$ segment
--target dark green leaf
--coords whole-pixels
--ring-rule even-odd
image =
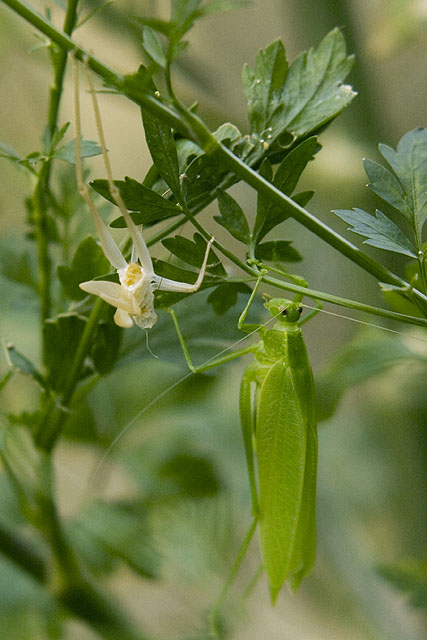
[[[379,210],[376,211],[375,217],[360,209],[356,208],[353,210],[334,210],[334,213],[351,225],[350,230],[357,234],[369,238],[364,243],[386,250],[407,255],[416,259],[416,252],[411,242],[402,232],[397,225],[388,218]]]
[[[200,155],[193,160],[191,162],[185,170],[185,177],[183,183],[184,194],[189,207],[195,206],[201,201],[212,195],[228,174],[228,170],[224,165],[222,154],[218,152]]]
[[[341,398],[347,389],[385,370],[402,361],[412,359],[417,357],[404,343],[395,336],[391,337],[371,329],[361,332],[357,338],[345,346],[316,379],[317,416],[320,421],[332,416]]]
[[[152,70],[148,70],[142,63],[139,67],[137,72],[133,74],[124,75],[124,80],[121,86],[124,93],[132,95],[134,93],[147,93],[149,90],[151,94],[153,90],[152,77]]]
[[[145,577],[153,577],[157,574],[159,559],[154,550],[146,521],[146,514],[143,508],[123,503],[99,503],[92,505],[80,520],[77,526],[84,529],[85,533],[89,536],[103,549],[113,557],[120,559],[130,566],[132,570]],[[79,540],[84,540],[83,535]],[[85,549],[80,549],[84,553]]]
[[[315,154],[319,148],[317,141],[317,137],[313,136],[305,140],[293,149],[286,156],[278,167],[275,173],[273,183],[280,190],[287,195],[291,195],[295,188],[300,177],[308,162],[313,159]]]
[[[214,216],[214,219],[228,230],[231,235],[244,244],[249,244],[250,240],[250,234],[248,224],[245,216],[241,208],[238,204],[228,193],[218,190],[217,198],[221,216]]]
[[[108,321],[100,322],[97,327],[90,354],[96,369],[100,374],[104,375],[110,372],[113,368],[120,354],[120,348],[122,340],[123,330],[114,323],[113,319],[114,309],[108,308]]]
[[[181,188],[179,177],[180,172],[179,169],[177,151],[173,135],[169,125],[147,110],[141,109],[146,139],[153,161],[160,175],[173,192],[178,202],[182,200]]]
[[[10,280],[29,287],[38,292],[38,286],[33,275],[35,268],[31,263],[31,259],[28,253],[22,253],[21,255],[17,256],[6,249],[2,251],[0,259],[2,274]]]
[[[377,570],[380,575],[391,583],[394,587],[410,596],[410,604],[414,607],[418,607],[427,608],[427,559],[406,559],[398,563],[377,566]]]
[[[216,314],[222,316],[238,302],[238,293],[250,293],[250,288],[243,283],[225,283],[215,288],[209,295],[206,301],[211,304]]]
[[[370,188],[399,211],[410,223],[417,238],[417,242],[421,245],[421,231],[427,217],[427,128],[417,128],[404,135],[395,150],[383,144],[379,144],[379,150],[394,172],[395,176],[385,169],[381,170],[377,164],[365,160],[365,168],[371,181]]]
[[[56,150],[51,157],[62,160],[74,165],[76,156],[75,153],[75,140],[72,140]],[[96,156],[102,154],[102,150],[96,141],[81,139],[81,157],[83,158]]]
[[[265,221],[257,236],[257,242],[259,242],[275,227],[283,222],[292,215],[292,206],[284,203],[281,207],[274,205],[269,207]],[[314,194],[314,191],[304,191],[306,192],[301,192],[292,196],[292,200],[304,207]]]
[[[106,271],[108,267],[108,262],[105,257],[100,246],[96,242],[93,237],[89,236],[82,240],[77,248],[72,261],[71,267],[64,265],[58,266],[57,271],[58,277],[67,296],[73,300],[82,300],[87,294],[79,288],[79,283],[93,279]]]
[[[138,214],[132,214],[132,218],[136,224],[150,224],[176,215],[180,213],[180,209],[175,205],[151,189],[131,178],[126,177],[124,181],[115,181],[116,186],[118,187],[126,208]],[[113,202],[109,189],[107,180],[94,180],[90,184],[98,193],[111,202]],[[118,228],[126,228],[126,223],[122,217],[116,219],[111,223],[111,227]]]
[[[193,237],[193,241],[187,238],[178,235],[174,237],[170,237],[163,240],[162,243],[171,253],[180,259],[194,267],[200,268],[203,262],[206,249],[206,241],[200,234],[196,233]],[[225,276],[226,272],[214,251],[210,249],[208,260],[208,265],[213,265],[212,267],[208,267],[208,271],[218,276]]]
[[[73,313],[58,315],[56,318],[47,320],[44,324],[43,333],[45,348],[45,363],[49,373],[48,378],[49,383],[54,390],[58,391],[62,390],[67,379],[72,361],[75,355],[78,344],[86,324],[86,318]]]
[[[290,246],[293,242],[289,241],[280,241],[271,241],[257,245],[255,253],[255,257],[261,261],[282,262],[297,262],[302,260],[302,256],[294,248]]]
[[[151,59],[162,68],[165,69],[167,65],[166,57],[163,48],[162,43],[158,35],[152,28],[148,26],[144,26],[143,31],[143,35],[142,46],[144,50]]]
[[[6,357],[11,368],[16,370],[24,374],[31,376],[42,388],[46,388],[46,381],[35,365],[27,358],[16,349],[13,343],[8,342],[5,343]]]

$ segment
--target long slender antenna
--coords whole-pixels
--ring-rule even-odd
[[[407,334],[403,332],[362,320],[323,309],[322,308],[314,307],[304,303],[302,303],[302,306],[308,309],[315,310],[321,313],[325,313],[325,314],[343,319],[360,324],[376,328],[377,329],[393,333],[402,336],[406,338],[411,338],[423,342],[427,342],[427,340],[419,336],[412,334]]]

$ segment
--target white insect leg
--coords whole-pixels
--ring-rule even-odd
[[[189,293],[196,292],[201,286],[205,273],[210,249],[215,239],[212,237],[207,244],[204,259],[197,279],[194,284],[180,282],[171,280],[160,276],[154,275],[154,281],[156,284],[158,289],[166,291]]]

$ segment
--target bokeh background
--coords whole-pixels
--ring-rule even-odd
[[[208,375],[189,378],[138,418],[133,418],[186,371],[169,318],[162,315],[149,337],[150,354],[136,327],[127,338],[130,352],[118,370],[101,380],[78,409],[56,454],[60,507],[74,539],[105,583],[153,639],[203,639],[206,612],[220,590],[250,519],[249,497],[238,415],[238,389],[243,363],[229,364]],[[410,358],[346,391],[334,416],[319,425],[320,451],[318,513],[318,560],[314,571],[294,597],[284,590],[275,608],[271,608],[265,580],[261,578],[243,605],[240,598],[256,571],[260,557],[255,542],[224,610],[224,636],[233,640],[422,640],[426,629],[421,607],[413,607],[407,594],[385,579],[379,568],[425,554],[425,434],[426,417],[425,368]],[[279,37],[284,41],[289,61],[302,50],[317,44],[331,28],[339,26],[357,60],[349,81],[360,94],[321,137],[323,149],[305,173],[303,187],[317,190],[309,210],[345,235],[346,225],[331,213],[332,208],[360,207],[372,212],[378,203],[365,187],[362,158],[378,159],[377,144],[382,141],[394,147],[405,132],[426,124],[427,6],[426,0],[269,0],[250,2],[246,8],[200,20],[190,35],[190,45],[175,71],[176,90],[189,105],[197,99],[201,114],[213,129],[228,120],[245,132],[247,125],[240,76],[243,63],[253,64],[257,50]],[[0,139],[24,155],[39,148],[46,115],[50,71],[45,48],[31,51],[40,42],[32,28],[0,3]],[[75,39],[122,73],[134,71],[142,58],[140,30],[132,15],[167,16],[169,2],[116,0],[75,33]],[[305,258],[297,268],[313,288],[381,306],[377,282],[290,220],[284,224],[282,238],[292,239]],[[45,627],[50,605],[40,590],[0,556],[0,639],[49,638],[55,623]],[[115,177],[130,176],[141,180],[151,164],[138,108],[120,96],[99,95]],[[38,307],[29,290],[0,277],[1,314],[0,334],[37,362],[39,358]],[[0,247],[4,261],[10,260],[10,250],[26,246],[24,201],[31,189],[27,176],[0,158]],[[350,339],[368,340],[350,321],[320,314],[304,330],[316,378],[321,380],[328,363]],[[203,294],[194,301],[187,299],[175,307],[197,360],[197,332],[210,336],[212,352],[219,351],[240,337],[232,329],[236,312],[212,320],[202,305]],[[16,377],[2,393],[2,415],[24,410],[35,399],[35,390],[25,377]],[[2,510],[10,520],[26,528],[4,475],[0,480]],[[102,453],[93,443],[96,432],[105,446],[125,427],[129,428],[90,481]],[[256,209],[252,190],[237,185],[232,191],[251,219]],[[77,622],[70,622],[56,637],[89,639],[96,636]],[[73,119],[71,79],[67,76],[60,123]],[[85,137],[96,138],[88,96],[82,94]],[[93,177],[104,177],[102,163],[96,158],[89,163]],[[401,273],[405,262],[389,256],[389,267]],[[396,335],[412,351],[424,346]],[[61,10],[52,2],[51,10],[59,26]],[[125,508],[136,499],[139,512]],[[212,233],[222,234],[211,219]],[[30,2],[42,12],[45,4]],[[88,11],[98,3],[87,1]]]

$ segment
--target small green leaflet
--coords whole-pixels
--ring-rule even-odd
[[[177,149],[171,129],[169,125],[153,114],[146,110],[142,109],[141,111],[147,144],[156,167],[162,178],[170,188],[175,196],[178,202],[182,201],[182,196],[179,175],[180,174],[178,162]]]
[[[406,255],[413,258],[417,257],[415,249],[412,244],[396,224],[384,215],[381,211],[376,210],[375,217],[361,209],[356,208],[353,210],[334,210],[334,213],[351,225],[350,230],[357,234],[369,238],[364,243],[386,250]]]
[[[427,609],[427,557],[421,558],[407,558],[397,563],[377,566],[378,573],[400,591],[408,594],[410,604],[414,607]]]
[[[370,182],[369,186],[375,193],[401,213],[410,224],[414,231],[417,246],[421,246],[421,232],[427,217],[427,128],[417,128],[404,135],[398,144],[396,151],[387,145],[379,144],[379,150],[381,154],[391,167],[392,171],[370,160],[365,160],[364,166]]]
[[[51,157],[53,158],[62,160],[74,165],[75,163],[75,140],[72,140],[56,150]],[[82,158],[98,156],[102,154],[102,151],[97,142],[89,140],[83,139],[81,141],[81,156]]]
[[[163,69],[165,69],[167,65],[167,60],[163,48],[162,43],[157,33],[150,27],[146,25],[143,29],[143,35],[142,46],[144,50],[151,60],[152,60]]]
[[[285,132],[289,132],[295,137],[305,135],[318,129],[338,115],[354,97],[355,93],[350,86],[341,84],[353,65],[353,56],[346,55],[344,38],[338,29],[334,29],[322,41],[317,49],[311,49],[300,54],[288,69],[283,43],[277,39],[265,51],[259,50],[254,70],[246,64],[243,70],[243,85],[247,103],[251,132],[267,138],[269,144]]]
[[[214,216],[215,220],[229,231],[231,235],[244,244],[249,244],[250,240],[250,233],[248,224],[245,216],[240,206],[228,193],[218,190],[217,198],[221,216]]]
[[[10,368],[32,377],[42,388],[46,389],[46,381],[42,375],[30,360],[16,349],[13,343],[8,342],[3,344],[6,357]]]
[[[164,198],[158,193],[132,178],[126,177],[124,181],[115,181],[127,209],[136,213],[132,214],[132,218],[136,224],[151,224],[156,222],[179,214],[180,210],[176,205]],[[99,179],[89,183],[98,193],[111,202],[113,202],[108,185],[107,179]],[[114,228],[125,228],[126,224],[122,216],[112,222],[110,226]]]

